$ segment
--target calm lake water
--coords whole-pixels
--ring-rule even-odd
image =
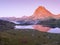
[[[35,25],[30,25],[24,26],[20,26],[16,25],[15,28],[16,29],[34,29],[34,27],[33,26]],[[60,28],[56,27],[57,28],[53,28],[47,31],[47,32],[52,33],[60,33]]]
[[[33,25],[21,26],[17,25],[16,24],[15,29],[34,29],[33,26]]]
[[[50,33],[60,33],[60,28],[56,27],[57,28],[53,28],[48,31]]]

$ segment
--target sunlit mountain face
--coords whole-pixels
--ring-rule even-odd
[[[35,11],[32,16],[35,18],[33,19],[47,19],[52,18],[59,19],[60,18],[60,14],[57,15],[53,14],[49,11],[43,6],[39,6]]]
[[[52,17],[53,14],[48,11],[45,7],[41,6],[39,6],[35,11],[33,15],[35,18],[35,19],[39,18],[37,19],[42,19]]]

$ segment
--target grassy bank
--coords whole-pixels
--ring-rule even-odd
[[[45,33],[47,32],[43,33],[45,32],[40,32],[36,30],[29,29],[21,30],[23,29],[17,30],[13,30],[15,29],[11,30],[13,29],[9,30],[0,31],[0,45],[60,45],[60,34],[55,34]]]

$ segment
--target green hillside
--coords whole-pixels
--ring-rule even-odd
[[[20,29],[22,30],[11,30],[13,29],[9,30],[0,31],[0,45],[60,45],[60,34],[52,34],[44,32],[40,32],[36,30],[27,29],[25,30]]]

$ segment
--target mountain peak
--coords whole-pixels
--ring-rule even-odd
[[[53,13],[50,13],[44,6],[40,6],[36,9],[35,13],[45,14],[49,14],[49,15]]]
[[[40,6],[36,9],[39,10],[37,9],[42,10],[46,8],[44,6]]]
[[[53,14],[47,10],[44,6],[39,6],[35,11],[33,15],[35,18],[47,18],[52,16]]]

